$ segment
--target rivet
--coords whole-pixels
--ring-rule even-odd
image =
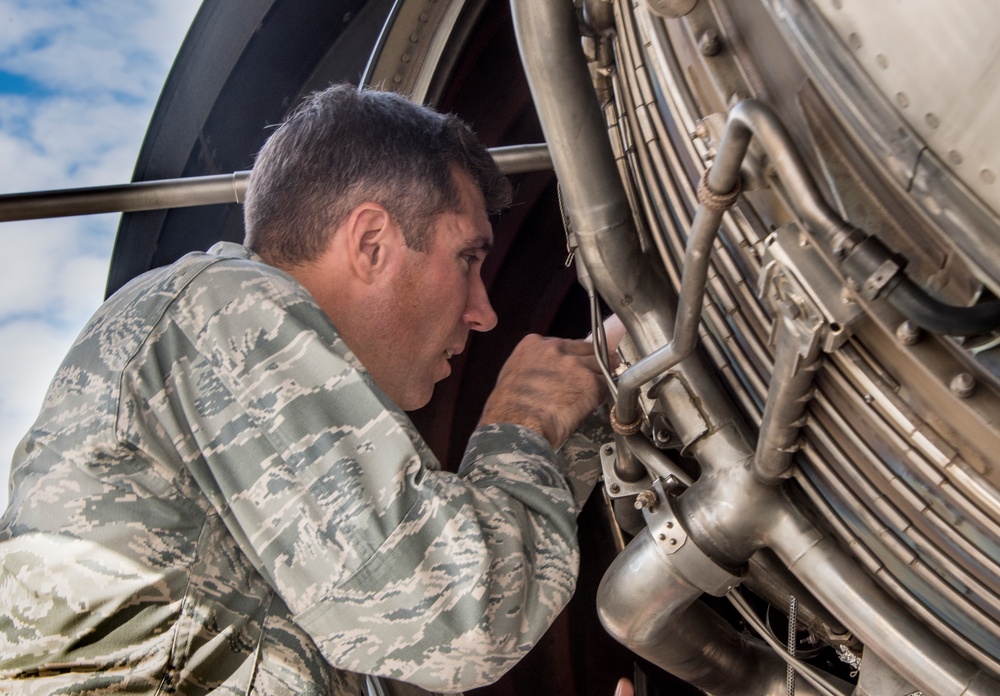
[[[863,45],[860,35],[853,31],[848,37],[848,42],[851,47],[856,50],[860,49]]]
[[[907,94],[903,92],[898,92],[895,96],[896,101],[897,105],[901,108],[907,108],[910,104],[910,100]]]
[[[677,543],[677,539],[673,538],[672,537],[669,541],[669,544],[673,546],[676,546],[678,542]]]
[[[658,536],[659,540],[664,541],[666,540],[666,535],[662,533],[661,532]]]
[[[992,169],[987,168],[983,168],[980,172],[980,177],[985,183],[989,184],[993,184],[997,178],[995,174]]]
[[[888,68],[889,62],[888,58],[883,54],[878,54],[876,57],[876,61],[879,67],[884,70]]]
[[[929,127],[934,129],[938,128],[941,124],[940,118],[936,114],[928,112],[925,116],[925,121]]]
[[[949,161],[954,165],[960,165],[963,161],[962,155],[958,151],[953,149],[949,151],[947,156]]]
[[[620,490],[620,486],[616,483],[612,483],[609,487],[610,491],[615,494],[616,494],[621,491]]]

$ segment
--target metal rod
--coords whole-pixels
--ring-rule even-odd
[[[232,174],[141,182],[118,185],[3,195],[0,199],[0,222],[116,212],[129,212],[225,203],[241,203],[250,172],[243,171]]]
[[[250,171],[238,171],[231,174],[149,181],[107,186],[0,195],[0,222],[106,213],[143,211],[217,204],[243,203]],[[493,148],[489,151],[504,174],[516,174],[553,169],[547,145],[537,144]]]

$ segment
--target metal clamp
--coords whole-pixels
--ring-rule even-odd
[[[658,504],[643,509],[643,514],[647,522],[649,532],[657,542],[661,551],[673,557],[673,565],[688,581],[706,593],[719,597],[723,596],[740,583],[741,578],[719,565],[703,552],[694,541],[690,539],[685,528],[674,512],[671,500],[667,495],[661,479],[656,479],[652,485],[658,499]]]

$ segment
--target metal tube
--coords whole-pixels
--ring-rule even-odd
[[[632,366],[620,376],[615,410],[620,423],[633,423],[638,417],[638,394],[642,386],[675,366],[692,352],[697,343],[698,331],[712,249],[722,217],[722,211],[699,206],[692,225],[692,230],[687,244],[677,312],[671,341]]]
[[[674,324],[672,292],[661,267],[651,263],[639,246],[628,200],[618,174],[603,115],[596,98],[576,28],[576,15],[572,2],[561,0],[538,2],[513,0],[511,6],[516,35],[536,108],[560,184],[564,208],[580,253],[597,289],[613,311],[621,318],[642,355],[668,343],[664,330]],[[574,176],[574,172],[587,171],[587,176]]]
[[[243,202],[250,175],[250,171],[239,171],[231,174],[149,181],[119,185],[0,195],[0,222],[117,212],[129,212]],[[505,175],[552,170],[552,161],[545,143],[493,148],[489,151]]]
[[[226,203],[241,203],[245,193],[249,172],[243,171],[231,174],[142,182],[120,185],[5,195],[0,196],[0,222],[78,215],[149,210]]]
[[[761,641],[738,633],[714,612],[697,600],[703,591],[689,581],[670,555],[663,553],[648,529],[644,529],[613,562],[606,573],[598,590],[597,603],[599,617],[606,630],[626,647],[676,676],[712,694],[739,696],[746,694],[777,695],[785,693],[785,663]],[[800,685],[797,694],[819,694],[808,685]]]

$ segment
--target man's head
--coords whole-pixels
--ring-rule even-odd
[[[509,204],[510,188],[487,151],[463,123],[393,95],[338,86],[312,97],[267,141],[252,172],[245,208],[248,245],[268,262],[290,273],[306,288],[335,323],[344,340],[384,392],[404,409],[415,409],[429,402],[435,383],[450,374],[449,358],[464,349],[469,331],[487,331],[497,323],[479,272],[493,239],[488,214]]]
[[[460,205],[453,170],[457,168],[472,178],[482,193],[487,212],[495,213],[510,204],[510,186],[485,148],[466,125],[452,115],[443,115],[392,93],[358,89],[350,85],[337,85],[308,97],[270,138],[259,153],[251,175],[244,208],[247,245],[270,263],[285,269],[314,260],[326,248],[330,236],[357,205],[368,200],[382,204],[401,225],[408,245],[418,251],[427,249],[427,233],[435,217]]]

